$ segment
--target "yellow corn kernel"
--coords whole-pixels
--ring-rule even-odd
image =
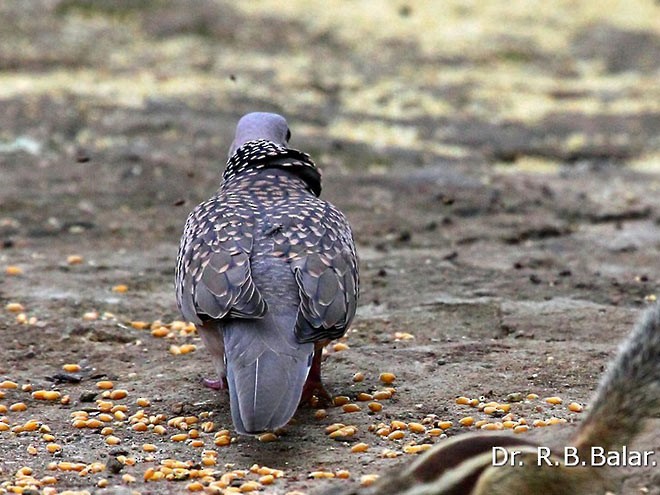
[[[53,443],[49,443],[46,445],[46,449],[49,453],[53,454],[62,450],[62,448],[59,444]]]
[[[180,352],[181,354],[185,354],[190,353],[196,351],[197,347],[195,344],[184,344],[180,346]]]
[[[488,423],[481,426],[481,429],[486,430],[501,430],[504,428],[502,423],[500,422],[496,422],[494,423]]]
[[[368,408],[373,412],[377,412],[381,411],[383,407],[381,403],[375,402],[371,402],[368,404]]]
[[[353,375],[353,382],[360,382],[364,381],[365,377],[364,373],[360,372],[358,372]]]
[[[32,393],[32,397],[37,400],[44,400],[51,401],[60,400],[61,396],[61,393],[57,391],[38,390]]]
[[[450,421],[442,421],[438,422],[438,427],[444,430],[451,428],[453,425],[454,424]]]
[[[67,372],[70,373],[76,373],[82,369],[79,364],[72,363],[62,364],[62,369]]]
[[[364,487],[370,486],[378,479],[379,475],[377,474],[368,474],[366,475],[362,475],[360,479],[360,485]]]
[[[274,483],[275,477],[271,474],[265,474],[267,475],[260,476],[258,480],[259,483],[263,485],[270,485]]]
[[[102,412],[110,412],[114,406],[114,405],[111,401],[98,400],[97,403],[97,409]]]
[[[360,411],[361,409],[359,405],[352,403],[347,403],[349,404],[345,404],[342,406],[342,410],[346,413],[351,413]]]
[[[375,433],[380,436],[382,437],[386,437],[387,436],[391,433],[391,429],[388,427],[380,427],[382,428],[378,428]]]
[[[330,434],[340,429],[345,427],[345,425],[341,423],[333,423],[333,424],[326,426],[325,431],[326,434]]]
[[[429,444],[422,444],[420,445],[408,445],[403,448],[404,453],[409,454],[418,454],[423,452],[431,448],[433,446]]]
[[[26,404],[22,402],[18,402],[18,403],[11,404],[8,409],[13,412],[21,412],[27,410],[27,406]]]
[[[456,404],[461,405],[467,405],[470,403],[470,399],[466,397],[462,396],[459,396],[455,401]]]
[[[17,389],[19,385],[15,382],[9,380],[5,380],[5,381],[0,382],[0,389]]]
[[[118,437],[112,435],[108,435],[105,440],[106,444],[111,445],[117,445],[122,442],[121,441]]]
[[[162,338],[168,336],[170,331],[167,327],[161,326],[162,327],[153,328],[151,331],[151,335],[154,337],[158,338]]]
[[[325,471],[314,471],[308,474],[309,479],[310,478],[317,479],[327,479],[334,478],[335,474],[331,472]]]
[[[258,482],[250,480],[252,481],[247,481],[242,484],[239,488],[240,492],[243,493],[247,493],[259,490],[261,489],[261,485]]]
[[[260,435],[257,437],[260,442],[269,442],[276,441],[278,437],[273,433],[269,432]]]
[[[89,312],[85,312],[82,316],[82,319],[86,321],[90,321],[97,320],[99,317],[99,313],[96,311],[87,311]]]
[[[19,303],[9,303],[4,307],[7,311],[15,313],[24,314],[25,309],[23,305]]]
[[[473,425],[475,421],[473,417],[467,416],[469,417],[465,417],[459,420],[459,424],[460,424],[463,426],[471,426]]]
[[[405,433],[401,430],[396,430],[392,432],[386,437],[390,440],[397,440],[401,439],[405,437]]]
[[[412,422],[408,424],[408,430],[414,433],[424,433],[427,431],[426,430],[425,426],[420,423]]]
[[[330,433],[328,438],[334,439],[353,436],[357,431],[356,427],[350,426],[346,426]]]
[[[20,267],[13,265],[8,265],[5,269],[5,274],[9,276],[16,276],[20,275],[24,272],[23,271]]]
[[[562,399],[559,397],[554,396],[552,397],[548,397],[544,399],[545,402],[553,405],[557,405],[562,403]]]
[[[122,389],[115,389],[117,390],[112,390],[110,393],[110,399],[113,400],[120,400],[127,397],[128,396],[128,392],[126,390]]]
[[[136,480],[137,479],[133,476],[129,474],[126,474],[122,475],[122,481],[127,484],[130,484],[135,482]]]
[[[92,418],[87,420],[82,419],[76,420],[74,426],[79,427],[83,427],[95,429],[103,426],[103,422],[96,418]],[[82,420],[83,426],[79,426],[79,425]]]
[[[389,384],[393,383],[396,379],[396,375],[394,373],[388,372],[384,372],[379,375],[379,380],[385,384]]]
[[[114,386],[113,382],[108,380],[104,380],[96,383],[97,388],[104,390],[112,389]]]
[[[406,429],[407,426],[405,422],[400,421],[396,420],[392,420],[390,424],[390,428],[393,430],[401,430]]]
[[[340,352],[349,349],[349,347],[346,343],[340,342],[333,345],[333,350],[336,352]]]
[[[581,412],[583,411],[583,407],[581,404],[574,402],[573,402],[568,405],[568,409],[573,412]]]
[[[365,452],[369,449],[369,445],[363,442],[361,442],[356,444],[351,447],[351,452],[354,453],[360,453]]]
[[[116,293],[126,293],[128,290],[128,286],[125,284],[119,284],[112,287],[112,291]]]
[[[83,256],[79,255],[68,255],[66,261],[68,265],[77,265],[83,263],[84,259]]]

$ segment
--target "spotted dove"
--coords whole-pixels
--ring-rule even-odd
[[[179,249],[176,271],[176,295],[179,308],[185,319],[196,324],[219,377],[205,382],[211,387],[229,389],[231,414],[235,428],[240,434],[254,434],[279,428],[290,420],[302,399],[308,399],[314,394],[327,396],[320,379],[321,353],[323,345],[344,335],[355,314],[358,292],[358,269],[352,232],[346,218],[335,206],[319,198],[321,187],[320,171],[308,155],[287,146],[290,134],[286,120],[276,113],[249,113],[239,120],[220,187],[213,197],[197,206],[188,216]]]

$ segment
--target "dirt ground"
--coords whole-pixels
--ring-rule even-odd
[[[656,2],[492,2],[452,1],[433,7],[433,2],[246,2],[242,8],[218,1],[147,0],[28,0],[0,3],[0,337],[0,379],[18,384],[0,391],[0,467],[0,493],[184,493],[256,464],[284,471],[270,486],[263,478],[262,493],[311,493],[356,482],[412,459],[410,445],[443,442],[430,433],[433,421],[452,421],[444,435],[451,437],[476,429],[458,424],[463,416],[498,421],[475,408],[455,404],[457,395],[504,403],[511,392],[540,397],[511,404],[512,414],[529,422],[563,417],[568,423],[530,429],[553,444],[570,435],[582,414],[568,411],[570,401],[586,405],[602,371],[643,307],[656,298],[660,285],[660,86],[660,5]],[[310,152],[324,172],[324,197],[342,208],[353,225],[360,257],[361,305],[343,351],[329,347],[323,373],[329,390],[361,406],[350,414],[335,406],[322,418],[304,408],[274,443],[232,434],[227,395],[202,387],[199,378],[209,375],[210,361],[195,333],[182,331],[173,293],[173,272],[180,233],[188,211],[216,189],[237,118],[253,109],[285,114],[293,132],[292,146]],[[653,468],[620,469],[624,494],[659,493],[660,480]],[[374,413],[357,396],[386,388],[378,379],[381,372],[394,372],[396,392]],[[395,420],[424,423],[425,432],[405,431],[402,439],[381,438],[370,426]],[[634,446],[660,451],[657,418]],[[325,431],[334,422],[356,426],[356,435],[332,439]],[[128,396],[106,400],[96,384],[106,379]],[[175,461],[174,480],[143,479]],[[312,479],[309,473],[350,471],[349,479]],[[59,400],[38,400],[31,391],[58,390]],[[141,409],[150,420],[146,432],[132,429]],[[82,411],[102,425],[75,423],[74,411]],[[236,488],[265,474],[264,470],[230,482]],[[221,429],[229,429],[230,446],[214,445]],[[552,407],[541,398],[559,395],[564,403]],[[119,405],[110,418],[100,416],[102,408]],[[359,441],[369,445],[367,452],[350,452]],[[187,431],[169,420],[188,417]],[[66,364],[80,364],[80,371],[63,371]],[[171,440],[178,432],[189,435],[183,442]]]

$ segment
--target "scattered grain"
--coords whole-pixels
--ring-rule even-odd
[[[9,302],[11,303],[6,304],[5,309],[10,312],[16,313],[20,313],[24,311],[25,311],[25,309],[23,305],[19,303],[13,302]]]
[[[379,375],[379,380],[385,384],[389,384],[393,383],[396,379],[396,375],[394,373],[388,372],[384,372]]]
[[[354,444],[351,448],[351,452],[354,453],[360,453],[365,452],[369,449],[369,445],[363,442],[359,442],[361,443]]]
[[[459,420],[459,424],[460,424],[463,426],[471,426],[473,425],[475,421],[473,417],[467,416],[469,417],[465,417]]]
[[[5,274],[8,276],[18,276],[23,274],[23,270],[19,267],[14,265],[8,265],[5,269]]]

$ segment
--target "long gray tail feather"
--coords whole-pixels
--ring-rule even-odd
[[[300,401],[304,384],[309,371],[314,350],[314,343],[298,344],[294,336],[295,314],[274,315],[270,310],[264,318],[256,320],[233,320],[224,327],[224,337],[227,373],[232,418],[236,431],[241,434],[255,434],[265,431],[271,431],[285,425],[295,413]]]

